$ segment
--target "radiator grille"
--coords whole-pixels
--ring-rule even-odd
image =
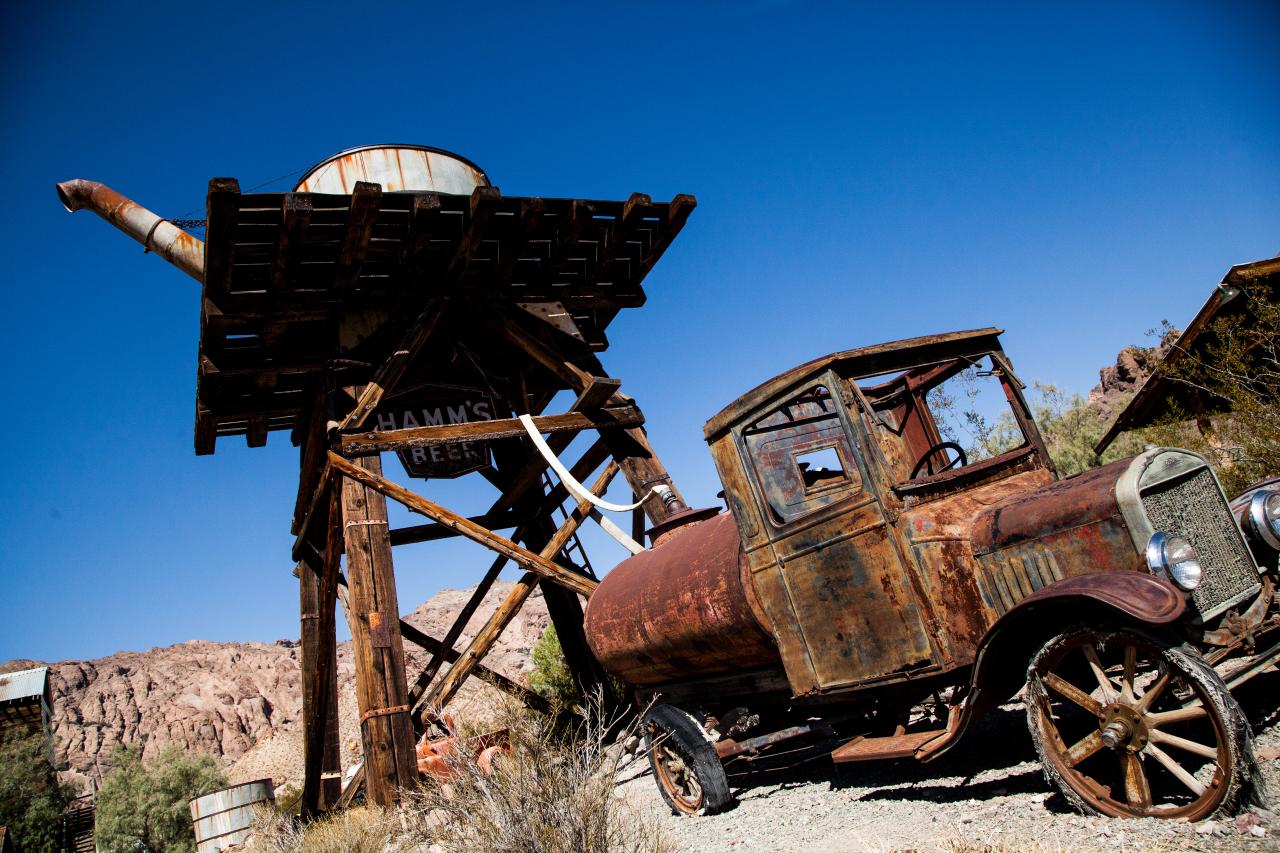
[[[1191,595],[1192,602],[1203,618],[1209,618],[1224,610],[1242,596],[1259,587],[1256,567],[1236,527],[1228,506],[1208,469],[1201,468],[1192,475],[1156,485],[1142,495],[1143,504],[1154,529],[1185,537],[1198,552],[1204,573],[1201,585]]]

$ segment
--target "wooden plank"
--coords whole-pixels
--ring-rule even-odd
[[[209,181],[206,205],[205,277],[204,288],[204,297],[217,305],[230,291],[235,243],[235,230],[239,212],[240,189],[238,181],[232,178],[214,178]]]
[[[318,572],[309,559],[298,563],[301,611],[301,680],[303,692],[304,756],[304,780],[301,805],[303,815],[313,815],[337,800],[340,792],[337,778],[323,779],[324,773],[341,773],[341,763],[337,717],[335,610],[338,569],[342,548],[338,494],[335,490],[326,515],[324,563]]]
[[[247,443],[249,447],[253,448],[265,446],[267,442],[267,417],[262,414],[256,414],[249,418],[246,434]]]
[[[351,640],[356,672],[358,706],[361,713],[366,777],[369,799],[380,806],[392,806],[401,789],[410,788],[417,782],[414,733],[409,715],[403,647],[387,523],[386,500],[364,480],[382,483],[380,458],[372,457],[353,463],[341,460],[346,469],[358,471],[361,477],[347,476],[342,483],[342,512],[347,566],[349,614],[356,626]]]
[[[542,557],[466,519],[439,505],[379,476],[369,469],[368,462],[376,461],[379,457],[369,457],[354,463],[330,451],[329,461],[332,468],[345,477],[396,501],[413,511],[452,527],[468,538],[506,556],[534,573],[553,580],[588,597],[597,584]]]
[[[357,181],[352,192],[346,228],[335,271],[334,289],[339,295],[353,290],[358,280],[360,270],[369,247],[372,231],[382,202],[382,189],[379,184]]]
[[[527,435],[523,423],[517,418],[420,427],[342,435],[341,440],[342,453],[350,457],[365,456],[385,451],[522,437]],[[624,405],[590,411],[541,416],[532,419],[540,433],[579,432],[585,429],[627,428],[643,424],[643,416],[634,405]]]
[[[393,390],[436,327],[447,308],[447,298],[437,298],[429,301],[414,323],[402,338],[399,346],[378,369],[372,381],[364,387],[354,408],[346,415],[338,426],[340,430],[361,428],[385,395]]]
[[[476,635],[450,670],[424,697],[420,706],[427,711],[438,713],[453,697],[475,665],[483,659],[506,626],[520,609],[538,584],[538,573],[530,571],[520,578],[506,598]],[[559,527],[539,556],[545,560],[558,554],[588,515],[592,504],[583,498]],[[596,496],[603,495],[619,470],[616,463],[610,463],[589,489]]]
[[[312,201],[310,195],[303,193],[286,193],[283,198],[281,209],[282,222],[275,247],[271,275],[271,290],[277,293],[292,289],[300,257],[299,249],[305,238],[305,233],[312,217]]]
[[[545,698],[518,684],[506,676],[481,664],[475,664],[473,671],[477,678],[521,700],[526,706],[544,713],[550,712],[550,706]],[[424,633],[409,623],[401,620],[401,632],[405,639],[434,654],[440,654],[448,663],[454,663],[461,657],[461,653],[454,649],[445,647],[442,642]],[[413,704],[419,697],[410,690],[410,703]]]

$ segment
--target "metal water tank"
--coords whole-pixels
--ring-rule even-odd
[[[261,779],[226,788],[191,800],[189,806],[191,812],[198,853],[218,853],[233,846],[243,844],[248,837],[253,815],[253,807],[259,803],[274,803],[273,785],[271,779]]]
[[[480,167],[463,157],[437,148],[414,145],[371,145],[349,149],[332,156],[312,167],[300,180],[295,191],[340,194],[351,194],[357,180],[380,184],[384,192],[405,191],[433,191],[447,194],[470,195],[477,186],[491,186],[488,177]]]

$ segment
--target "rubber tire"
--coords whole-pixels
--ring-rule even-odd
[[[1226,794],[1212,814],[1222,816],[1234,814],[1238,806],[1253,805],[1266,806],[1263,778],[1254,757],[1251,730],[1245,714],[1221,678],[1193,646],[1188,645],[1174,646],[1149,633],[1131,629],[1120,630],[1075,626],[1060,634],[1041,647],[1028,665],[1025,703],[1028,727],[1046,779],[1076,811],[1089,815],[1107,815],[1086,801],[1049,760],[1040,724],[1038,704],[1032,694],[1041,690],[1032,676],[1042,659],[1053,653],[1059,645],[1069,643],[1081,634],[1091,634],[1099,645],[1105,645],[1115,637],[1126,634],[1143,638],[1148,642],[1162,647],[1166,659],[1199,684],[1210,698],[1227,731],[1226,742],[1232,765]]]
[[[726,808],[732,801],[727,778],[723,765],[712,744],[708,741],[703,729],[689,714],[671,705],[661,704],[652,707],[645,713],[642,724],[644,744],[659,792],[675,815],[695,815],[714,814]],[[668,735],[667,745],[678,754],[696,778],[702,789],[703,799],[701,808],[692,813],[678,807],[662,783],[659,768],[653,751],[652,730],[655,727]]]

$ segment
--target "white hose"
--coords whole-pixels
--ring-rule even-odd
[[[530,415],[522,414],[519,419],[535,446],[569,492],[603,510],[614,512],[629,512],[641,506],[645,500],[655,494],[659,494],[659,487],[655,487],[634,503],[625,505],[611,503],[596,496],[572,476],[568,469],[564,466],[546,443]]]

